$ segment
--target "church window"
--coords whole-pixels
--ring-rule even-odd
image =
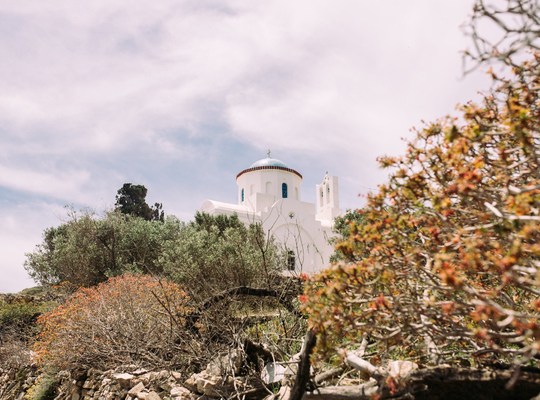
[[[244,202],[244,190],[242,187],[241,194],[241,202]]]
[[[283,183],[282,186],[282,198],[287,198],[288,196],[288,188],[286,183]]]
[[[290,250],[288,251],[287,252],[287,269],[290,271],[294,271],[295,267],[296,259],[294,251]]]
[[[330,186],[327,186],[327,203],[330,203]]]

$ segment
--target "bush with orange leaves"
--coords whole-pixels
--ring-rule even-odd
[[[194,354],[196,346],[189,333],[185,328],[187,315],[191,312],[187,295],[178,285],[164,280],[159,280],[147,275],[128,275],[111,278],[106,282],[90,288],[81,288],[76,292],[62,305],[38,318],[40,333],[34,347],[40,364],[61,369],[80,369],[91,368],[106,369],[121,365],[185,367]]]
[[[352,346],[367,336],[371,351],[381,358],[401,357],[426,363],[477,363],[503,360],[518,365],[537,363],[540,348],[540,57],[514,69],[515,76],[510,79],[496,79],[497,87],[480,105],[468,104],[462,108],[462,120],[446,118],[420,130],[403,158],[381,158],[382,165],[393,169],[389,182],[369,197],[365,208],[357,211],[362,217],[352,221],[347,238],[336,249],[349,260],[336,265],[310,280],[302,299],[312,327],[318,334],[318,348],[321,353],[332,353],[341,347]]]

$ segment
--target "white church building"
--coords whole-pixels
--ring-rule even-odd
[[[250,167],[239,172],[236,177],[238,200],[236,204],[225,203],[207,199],[201,207],[201,211],[214,215],[237,215],[243,223],[260,223],[264,231],[273,235],[278,244],[283,245],[288,253],[287,267],[290,271],[312,273],[319,271],[327,267],[334,248],[329,244],[334,218],[342,214],[339,205],[338,177],[325,175],[321,184],[316,185],[315,203],[304,202],[301,198],[302,175],[279,160],[270,157],[270,151],[268,157],[254,162]]]

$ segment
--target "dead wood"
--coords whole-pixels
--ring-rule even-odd
[[[512,387],[508,389],[508,383],[513,380],[515,371],[510,369],[478,369],[443,367],[422,369],[415,372],[410,376],[407,386],[409,390],[402,395],[412,394],[414,399],[420,400],[465,399],[483,400],[530,399],[540,393],[540,370],[534,369],[520,371]]]
[[[289,400],[301,400],[306,390],[310,377],[310,356],[316,344],[316,335],[314,331],[310,329],[306,334],[303,346],[300,355],[300,359],[298,367],[297,374],[294,384],[291,390]]]
[[[508,369],[479,369],[444,367],[420,369],[410,375],[399,392],[390,392],[387,386],[381,391],[374,380],[363,385],[323,387],[306,393],[302,400],[357,400],[370,399],[378,392],[380,399],[451,400],[506,400],[531,399],[540,394],[540,370],[532,369],[520,371],[512,387],[508,387],[509,382],[513,382],[515,371]]]
[[[362,385],[346,386],[334,386],[324,387],[305,393],[302,399],[303,400],[371,400],[378,389],[375,380]]]
[[[314,381],[315,385],[319,385],[321,384],[327,380],[334,378],[342,374],[345,368],[339,367],[338,368],[334,368],[330,370],[322,372],[315,376]]]

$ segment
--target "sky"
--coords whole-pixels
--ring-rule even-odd
[[[378,168],[377,156],[402,154],[413,127],[449,114],[455,115],[457,104],[479,99],[479,92],[489,89],[488,78],[481,70],[463,77],[461,52],[472,45],[461,27],[471,12],[472,0],[294,0],[190,0],[132,1],[109,0],[21,0],[0,2],[0,292],[14,292],[34,285],[24,270],[25,255],[41,242],[43,230],[66,221],[66,206],[100,212],[113,208],[117,190],[126,182],[147,186],[147,203],[161,202],[166,213],[189,221],[205,199],[236,203],[235,175],[268,152],[303,174],[302,200],[315,202],[315,186],[327,173],[339,176],[341,205],[344,210],[362,206],[362,196],[385,181],[386,173]]]

